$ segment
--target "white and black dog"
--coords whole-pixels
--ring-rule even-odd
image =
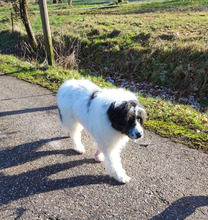
[[[99,148],[95,154],[95,160],[99,162],[105,161],[106,168],[109,174],[118,181],[122,183],[126,183],[129,182],[130,178],[126,173],[121,164],[120,152],[130,138],[133,139],[143,138],[143,130],[142,126],[146,119],[146,113],[143,106],[133,93],[122,89],[102,89],[88,80],[78,80],[72,79],[63,83],[58,92],[57,97],[57,103],[59,111],[59,116],[62,126],[67,129],[75,145],[74,148],[78,153],[84,153],[85,151],[84,147],[81,141],[81,132],[84,127],[94,139],[97,143]]]

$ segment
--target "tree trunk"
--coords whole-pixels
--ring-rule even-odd
[[[34,34],[30,23],[27,11],[27,1],[25,0],[19,0],[20,8],[20,16],[22,20],[26,30],[29,40],[29,42],[32,47],[35,51],[38,49],[38,45]]]

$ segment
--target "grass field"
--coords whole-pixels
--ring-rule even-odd
[[[170,1],[148,2],[141,2],[118,5],[113,2],[107,3],[116,7],[108,8],[90,9],[90,7],[103,6],[103,1],[80,1],[74,1],[70,11],[65,10],[60,12],[50,11],[56,9],[68,9],[67,4],[48,4],[53,42],[57,66],[49,67],[44,64],[45,53],[43,43],[41,22],[39,13],[30,13],[30,20],[34,31],[40,45],[40,50],[37,55],[31,50],[26,41],[26,33],[20,20],[14,19],[14,25],[15,32],[11,34],[11,20],[10,16],[11,6],[4,4],[0,9],[0,56],[0,70],[26,80],[39,84],[56,91],[63,81],[72,77],[77,78],[86,77],[102,86],[113,86],[103,80],[108,76],[112,76],[117,72],[119,77],[137,82],[144,81],[153,84],[164,85],[176,91],[183,91],[183,95],[188,97],[193,94],[200,99],[203,107],[208,106],[208,29],[208,1],[204,0],[185,1],[171,0]],[[171,103],[163,100],[139,96],[143,103],[147,107],[148,115],[148,120],[146,127],[164,136],[172,138],[180,138],[176,140],[185,143],[190,146],[208,151],[208,113],[199,111],[185,105]],[[29,3],[29,11],[39,10],[35,3]],[[81,9],[86,6],[88,9]]]

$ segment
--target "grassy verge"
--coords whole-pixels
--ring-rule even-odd
[[[147,109],[148,116],[148,120],[144,126],[149,129],[154,131],[163,136],[171,138],[178,138],[174,141],[184,143],[193,148],[201,149],[207,153],[208,151],[208,113],[202,113],[190,107],[183,105],[175,104],[157,99],[145,97],[138,96],[138,97]],[[9,75],[15,76],[19,78],[45,87],[55,92],[64,81],[70,78],[79,78],[83,77],[88,78],[95,83],[102,87],[112,87],[113,85],[107,82],[100,76],[91,76],[90,72],[82,70],[78,71],[74,70],[65,70],[58,66],[52,67],[46,67],[40,68],[40,67],[24,61],[19,60],[13,56],[5,55],[0,54],[0,70],[4,72]],[[182,138],[182,136],[186,136]]]
[[[112,76],[117,72],[121,78],[126,78],[135,82],[146,81],[152,85],[157,84],[168,87],[176,91],[180,91],[178,95],[182,95],[188,97],[193,95],[199,99],[204,106],[208,106],[208,55],[207,51],[208,45],[207,29],[208,11],[208,0],[183,1],[179,0],[168,0],[170,1],[146,2],[126,4],[115,8],[101,9],[78,10],[80,6],[81,1],[74,2],[73,11],[50,12],[50,22],[57,63],[64,68],[68,68],[76,66],[82,69],[88,69],[92,72],[99,72],[103,77]],[[21,36],[15,39],[7,30],[11,28],[10,17],[0,14],[2,25],[0,29],[0,50],[4,53],[9,53],[14,50],[14,40],[20,39],[21,43],[25,38],[24,26],[17,20],[13,21],[17,31]],[[42,27],[39,13],[30,14],[31,23],[37,37],[42,36]],[[28,53],[28,47],[24,49],[20,47],[16,54],[27,60],[31,60],[32,53]],[[57,4],[48,6],[58,9],[68,6],[63,4]],[[31,3],[29,6],[30,10],[38,9],[37,5]],[[77,57],[72,57],[74,52]],[[90,3],[85,7],[91,7]],[[38,61],[43,58],[38,57]],[[76,58],[76,60],[71,60],[71,58]],[[46,57],[44,53],[42,57]]]

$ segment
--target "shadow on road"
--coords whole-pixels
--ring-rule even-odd
[[[18,145],[14,147],[7,148],[4,150],[0,151],[0,170],[2,169],[9,168],[11,167],[20,165],[25,163],[30,162],[45,156],[60,154],[69,155],[77,155],[78,153],[71,149],[63,150],[43,151],[36,151],[40,148],[45,144],[49,142],[56,141],[68,138],[68,136],[64,136],[66,137],[59,137],[51,138],[29,143]]]
[[[16,97],[6,98],[0,99],[0,101],[7,101],[14,100],[27,99],[37,97],[50,96],[54,94],[55,93],[46,93],[46,94],[32,95],[26,96]],[[1,73],[0,76],[2,76]]]
[[[55,180],[50,180],[48,177],[59,172],[67,170],[81,165],[86,164],[96,163],[94,159],[83,159],[81,160],[77,160],[64,163],[59,163],[52,165],[46,166],[41,168],[15,175],[6,175],[2,172],[0,172],[0,205],[7,204],[12,201],[27,197],[31,195],[67,188],[93,184],[101,184],[105,183],[115,185],[119,184],[114,180],[108,176],[103,176],[83,175],[70,178],[59,179]],[[67,137],[58,137],[56,138],[47,139],[35,142],[28,143],[23,145],[19,145],[2,151],[0,151],[0,169],[8,168],[20,165],[28,162],[33,161],[41,157],[56,154],[64,154],[68,156],[76,155],[77,153],[73,150],[57,150],[36,152],[42,145],[48,142],[60,140]]]
[[[96,164],[95,159],[83,159],[79,160],[76,160],[64,163],[59,163],[32,170],[30,171],[15,175],[6,175],[2,172],[0,172],[0,205],[7,204],[13,201],[33,195],[57,190],[95,184],[102,184],[119,185],[117,182],[108,176],[104,176],[82,175],[70,178],[56,179],[55,180],[48,178],[52,175],[78,166],[82,166],[86,164]],[[74,150],[61,150],[43,151],[37,152],[38,149],[45,144],[49,142],[61,140],[69,137],[56,137],[54,138],[46,139],[35,142],[31,142],[23,145],[20,145],[0,151],[0,170],[20,165],[35,160],[44,156],[63,154],[69,156],[78,155]],[[185,219],[189,216],[194,213],[197,208],[205,206],[208,206],[208,196],[187,196],[175,201],[161,213],[151,218],[151,220],[174,219]]]
[[[161,213],[156,216],[155,216],[149,220],[153,220],[174,219],[178,219],[182,220],[187,218],[189,216],[194,213],[197,208],[205,206],[208,206],[208,196],[186,196],[188,197],[183,197],[178,200],[177,200],[174,202],[167,208]],[[207,214],[208,216],[208,213]]]
[[[54,105],[54,106],[41,107],[28,109],[17,110],[4,112],[0,112],[0,117],[14,115],[21,114],[30,113],[44,111],[53,110],[57,109],[57,106]]]
[[[84,159],[60,164],[62,163],[44,167],[39,169],[30,171],[16,175],[10,176],[6,176],[2,173],[0,173],[0,205],[7,204],[12,201],[15,201],[21,198],[24,198],[32,195],[68,188],[76,187],[85,185],[109,183],[111,182],[111,178],[107,176],[101,176],[83,175],[70,178],[52,180],[48,179],[49,176],[62,171],[70,169],[74,167],[89,163],[95,163],[93,159]]]

